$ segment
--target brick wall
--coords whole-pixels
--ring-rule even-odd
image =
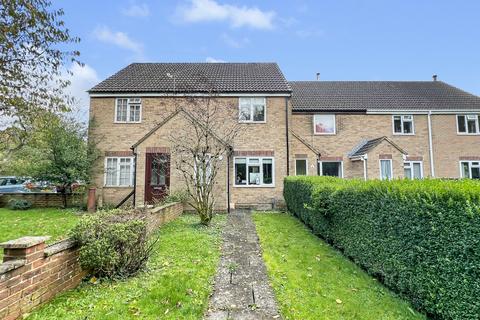
[[[37,306],[50,300],[57,294],[76,287],[87,274],[80,267],[78,259],[78,249],[72,241],[68,239],[49,246],[45,246],[45,241],[50,237],[25,237],[0,244],[4,249],[3,262],[0,266],[0,319],[8,320],[17,319]],[[172,203],[147,211],[147,228],[150,233],[163,224],[173,220],[181,215],[183,211],[183,203]]]
[[[13,193],[9,194],[0,194],[0,207],[6,207],[11,199],[27,200],[32,203],[32,206],[37,208],[42,207],[54,207],[63,208],[63,195],[58,193]],[[80,205],[82,200],[83,195],[77,195],[67,194],[67,207],[74,205]]]

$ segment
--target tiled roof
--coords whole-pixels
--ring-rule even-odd
[[[349,154],[350,159],[351,158],[360,157],[368,153],[384,141],[386,141],[396,148],[397,149],[402,153],[406,155],[407,155],[407,152],[401,148],[385,136],[369,140],[364,140],[359,143]]]
[[[471,94],[440,81],[290,81],[290,85],[292,89],[292,103],[294,111],[353,111],[382,110],[459,110],[480,110],[480,97]]]
[[[223,93],[291,93],[289,85],[276,63],[133,63],[90,89],[89,93],[138,93],[198,92],[198,93],[211,91]]]

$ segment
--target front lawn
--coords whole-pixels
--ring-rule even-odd
[[[21,210],[12,210],[4,208],[0,208],[0,242],[11,240],[26,236],[52,236],[47,243],[52,243],[66,237],[68,232],[77,222],[79,215],[75,214],[73,210],[67,210],[48,208],[31,209],[23,211]]]
[[[412,309],[409,304],[383,286],[336,250],[314,235],[297,219],[287,214],[279,213],[256,213],[254,217],[270,279],[284,319],[425,319],[425,317]]]
[[[201,319],[207,307],[209,296],[212,290],[212,283],[218,261],[220,255],[221,229],[225,221],[225,215],[216,215],[210,227],[204,227],[198,224],[198,216],[185,215],[161,227],[159,231],[160,238],[157,244],[157,251],[150,259],[146,271],[134,277],[124,281],[112,282],[107,281],[94,284],[87,282],[83,283],[77,288],[61,295],[31,314],[27,319]]]

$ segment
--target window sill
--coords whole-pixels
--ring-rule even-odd
[[[480,134],[480,133],[461,133],[457,132],[457,135],[462,136],[479,136]]]
[[[238,188],[275,188],[275,185],[235,185],[234,183],[233,187]]]
[[[393,133],[394,136],[415,136],[415,133]]]
[[[237,123],[244,124],[265,124],[268,122],[264,121],[240,121]]]
[[[329,136],[336,135],[336,131],[335,133],[314,133],[315,136]]]
[[[115,124],[138,124],[143,122],[140,121],[136,122],[130,121],[122,122],[124,121],[114,121]]]

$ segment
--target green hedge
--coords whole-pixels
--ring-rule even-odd
[[[284,195],[289,211],[296,215],[317,234],[325,239],[392,289],[409,300],[418,309],[437,319],[480,319],[480,183],[473,181],[417,180],[373,181],[349,180],[325,177],[288,177],[285,181]]]

